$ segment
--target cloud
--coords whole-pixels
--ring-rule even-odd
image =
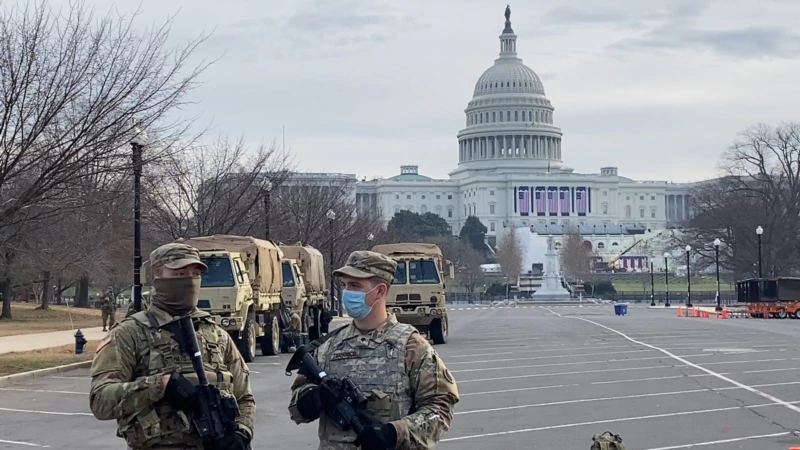
[[[574,27],[599,26],[609,26],[622,29],[638,29],[646,27],[652,22],[673,23],[689,21],[699,16],[709,7],[711,0],[675,0],[666,4],[654,2],[648,6],[645,2],[620,0],[613,2],[618,6],[609,8],[599,7],[598,3],[593,1],[579,2],[579,4],[557,6],[540,17],[539,23],[546,27],[561,29]]]
[[[261,17],[244,19],[221,27],[221,31],[212,38],[213,44],[221,47],[242,46],[252,49],[259,48],[263,42],[270,42],[269,55],[283,60],[292,59],[334,59],[355,50],[360,46],[368,47],[385,43],[398,38],[404,34],[425,28],[429,24],[417,16],[406,13],[386,4],[361,0],[312,0],[285,17]]]
[[[651,31],[640,37],[626,38],[608,47],[613,50],[656,50],[660,49],[669,50],[710,50],[721,55],[738,58],[787,57],[793,57],[800,56],[800,35],[792,33],[780,27],[750,27],[739,29],[717,30],[706,30],[681,26],[665,26]]]

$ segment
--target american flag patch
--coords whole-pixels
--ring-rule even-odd
[[[97,353],[108,344],[112,341],[112,336],[109,334],[103,339],[101,341],[98,345],[96,350],[95,353]]]

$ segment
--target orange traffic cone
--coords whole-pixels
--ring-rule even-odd
[[[678,307],[678,312],[677,317],[683,317],[683,307],[681,306]]]

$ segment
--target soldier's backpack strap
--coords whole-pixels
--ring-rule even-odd
[[[309,353],[313,353],[315,351],[325,342],[333,337],[344,329],[348,327],[348,325],[344,325],[334,330],[329,332],[324,336],[315,340],[304,346],[305,350]]]

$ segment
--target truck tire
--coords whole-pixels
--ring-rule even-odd
[[[308,332],[309,340],[312,341],[317,340],[320,336],[320,318],[319,309],[316,307],[312,307],[308,310],[311,315],[312,326],[308,327]]]
[[[272,356],[277,355],[280,350],[281,334],[277,316],[272,316],[267,328],[265,330],[265,335],[260,338],[260,343],[262,355],[267,356]]]
[[[234,341],[236,346],[246,363],[254,362],[256,349],[256,327],[254,318],[251,313],[246,320],[245,325],[240,338],[235,338]]]
[[[439,345],[447,343],[447,336],[448,332],[447,327],[447,322],[445,318],[441,319],[435,319],[430,323],[429,333],[434,345]]]

